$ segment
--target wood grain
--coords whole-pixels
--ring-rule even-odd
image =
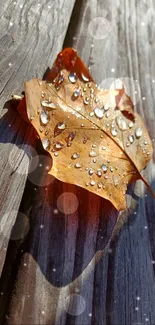
[[[97,262],[96,254],[102,251],[109,237],[116,220],[117,214],[110,204],[90,193],[75,186],[64,184],[52,178],[45,173],[45,167],[50,164],[49,157],[45,155],[37,142],[37,149],[43,167],[41,171],[39,165],[33,175],[29,176],[25,189],[20,208],[29,218],[30,230],[23,243],[19,241],[10,241],[2,276],[1,289],[5,292],[1,298],[3,311],[1,315],[2,323],[10,324],[49,324],[66,325],[135,324],[154,324],[155,314],[154,308],[155,298],[154,264],[155,256],[155,243],[154,239],[155,227],[154,217],[155,205],[154,201],[142,184],[137,182],[135,189],[130,188],[127,197],[130,210],[125,226],[119,235],[113,242],[109,251]],[[114,78],[126,77],[131,78],[128,82],[136,87],[133,79],[138,80],[139,88],[137,104],[135,108],[145,120],[150,135],[154,140],[154,110],[155,98],[154,94],[155,86],[154,45],[153,41],[155,28],[154,23],[155,10],[153,1],[116,0],[114,7],[110,1],[84,1],[80,0],[76,2],[70,19],[68,11],[70,6],[66,7],[65,20],[70,21],[69,27],[65,37],[64,46],[73,46],[88,66],[98,84],[110,84]],[[21,52],[19,64],[17,58],[17,72],[11,76],[11,80],[4,67],[1,90],[4,88],[2,101],[6,100],[12,90],[21,91],[18,80],[22,81],[38,74],[42,75],[51,60],[51,47],[47,46],[52,24],[50,18],[42,31],[36,26],[43,26],[43,14],[27,20],[31,26],[27,31],[26,18],[33,9],[29,9],[26,0],[20,12],[19,34],[16,46],[27,48],[27,57]],[[13,204],[17,210],[21,199],[19,195],[24,187],[26,176],[14,176],[14,180],[7,184],[10,191],[7,195],[5,180],[9,167],[7,162],[10,146],[6,151],[2,151],[3,156],[1,169],[4,175],[2,179],[4,205],[10,203],[10,212]],[[79,208],[70,215],[57,211],[57,200],[60,194],[67,193],[73,193],[78,198]],[[6,146],[11,142],[14,148],[19,140],[16,132],[6,133],[6,128],[3,123],[3,136]],[[155,191],[154,177],[155,169],[154,158],[145,172],[145,176]],[[97,28],[91,32],[90,23],[97,17],[104,17],[99,40]],[[71,298],[75,301],[81,297],[75,309],[73,305],[68,308],[66,304],[67,299]],[[1,41],[9,49],[9,35],[4,36],[1,29],[2,36]],[[3,59],[3,66],[7,66],[11,56],[7,54]],[[36,186],[37,174],[42,185],[49,184],[48,186]],[[105,37],[107,23],[111,26],[109,35]],[[4,4],[3,11],[9,15],[8,10],[9,4]],[[17,128],[21,127],[21,121],[16,114]],[[24,132],[31,132],[23,122]],[[55,32],[49,38],[56,42]],[[52,59],[58,50],[55,46],[52,55]],[[53,12],[56,8],[57,2],[53,2]],[[30,137],[25,134],[26,144]],[[32,28],[36,29],[32,36]],[[64,209],[68,202],[64,202]]]
[[[56,55],[61,49],[72,10],[75,1],[65,1],[58,2],[43,1],[40,3],[37,1],[21,1],[17,2],[12,1],[0,2],[2,8],[0,37],[1,41],[0,51],[1,55],[0,66],[0,91],[1,95],[0,104],[0,109],[2,118],[0,122],[1,138],[1,160],[0,164],[1,176],[1,200],[0,205],[1,207],[0,218],[5,226],[5,236],[3,236],[3,229],[1,229],[2,234],[1,239],[0,271],[2,271],[6,249],[11,229],[15,221],[24,189],[31,157],[31,146],[32,144],[30,140],[32,132],[21,120],[18,115],[12,108],[7,100],[10,100],[12,94],[16,94],[20,95],[24,88],[24,81],[36,76],[42,77],[45,71],[52,63]],[[20,164],[22,172],[18,172],[17,164]],[[22,130],[22,137],[19,133],[19,125]],[[12,217],[10,221],[10,213]],[[28,151],[26,154],[25,149]]]

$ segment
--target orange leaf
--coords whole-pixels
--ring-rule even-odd
[[[126,208],[126,204],[125,195],[128,183],[135,179],[142,178],[139,172],[145,168],[152,156],[152,144],[143,122],[138,114],[134,113],[132,101],[126,94],[124,89],[112,90],[102,90],[98,89],[88,71],[74,49],[66,49],[59,54],[48,76],[48,81],[43,81],[35,79],[25,83],[25,90],[27,109],[27,116],[38,133],[43,145],[44,149],[48,151],[52,157],[53,161],[53,165],[49,173],[62,181],[78,185],[96,194],[109,200],[118,210],[122,210]]]

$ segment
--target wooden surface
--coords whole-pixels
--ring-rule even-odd
[[[1,157],[0,162],[0,208],[1,231],[0,240],[0,268],[2,273],[0,285],[0,324],[18,324],[94,325],[155,324],[155,283],[154,279],[155,265],[155,202],[141,183],[137,182],[136,186],[129,189],[127,196],[130,213],[124,212],[127,221],[123,229],[102,258],[102,251],[109,238],[118,213],[108,204],[105,209],[105,200],[75,186],[64,184],[47,175],[46,168],[51,162],[38,141],[36,148],[30,142],[32,130],[24,123],[8,101],[13,93],[19,94],[23,91],[24,81],[36,77],[42,77],[48,67],[51,66],[56,55],[62,47],[73,46],[89,68],[98,85],[109,87],[114,78],[126,77],[126,82],[138,92],[135,108],[145,120],[151,138],[155,139],[154,122],[155,84],[155,47],[154,43],[155,25],[155,4],[152,0],[124,1],[118,0],[112,5],[111,1],[80,0],[42,1],[20,1],[16,3],[10,0],[1,1],[0,56],[0,89],[1,93],[0,150]],[[77,195],[79,206],[71,215],[57,210],[57,200],[62,193],[68,193],[68,199],[62,204],[65,210],[71,194]],[[153,159],[144,174],[155,192],[154,176],[155,169]],[[38,152],[39,162],[34,172],[30,173],[28,169],[34,150]],[[97,18],[98,28],[92,28],[93,21]],[[17,216],[17,228],[10,232]]]

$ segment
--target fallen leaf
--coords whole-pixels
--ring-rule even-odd
[[[153,149],[150,138],[142,120],[138,114],[134,112],[132,101],[126,93],[124,88],[120,89],[100,90],[95,84],[86,67],[73,49],[66,49],[59,54],[48,76],[46,81],[35,79],[25,83],[25,90],[27,117],[37,132],[42,142],[44,149],[48,151],[53,160],[53,165],[49,173],[62,181],[80,186],[110,201],[118,210],[122,210],[126,208],[126,202],[125,195],[128,184],[135,179],[143,179],[140,173],[147,165],[152,156]]]

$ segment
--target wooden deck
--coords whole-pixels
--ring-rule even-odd
[[[0,27],[0,108],[1,112],[0,131],[0,268],[1,275],[0,288],[0,324],[19,325],[46,325],[108,325],[155,324],[155,202],[142,184],[138,181],[135,187],[130,188],[127,195],[129,212],[123,212],[127,222],[104,256],[97,260],[109,238],[118,214],[111,205],[105,210],[105,200],[77,187],[63,183],[48,176],[46,167],[51,163],[39,144],[34,148],[30,140],[32,131],[14,110],[10,101],[12,93],[20,95],[24,88],[24,81],[29,80],[33,77],[43,77],[48,67],[51,67],[58,52],[64,47],[70,46],[75,48],[90,70],[97,84],[109,87],[114,78],[123,77],[135,97],[135,108],[144,119],[154,145],[155,131],[154,123],[155,87],[155,47],[154,43],[155,29],[155,2],[151,0],[124,0],[109,1],[101,0],[53,0],[28,0],[0,0],[1,16]],[[79,208],[70,215],[57,210],[57,198],[64,193],[70,193],[65,201],[66,207],[72,194],[76,195]],[[155,192],[154,177],[155,171],[154,157],[144,174]],[[39,153],[39,162],[34,172],[30,174],[28,169],[35,149]],[[10,232],[16,220],[17,225],[13,233]],[[132,86],[137,93],[132,91]]]

